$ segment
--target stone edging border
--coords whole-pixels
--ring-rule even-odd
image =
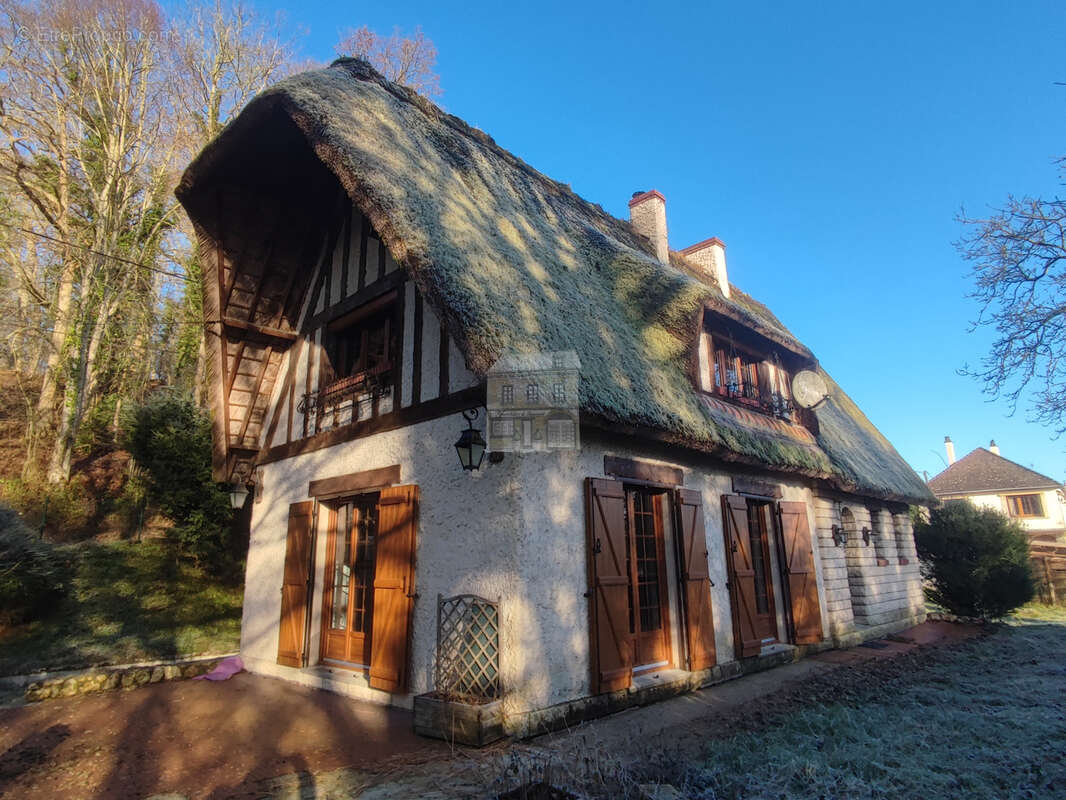
[[[15,686],[24,685],[23,699],[28,703],[52,699],[124,689],[134,689],[148,684],[192,678],[209,672],[222,660],[239,654],[234,652],[224,654],[204,655],[172,660],[110,666],[98,666],[79,671],[69,671],[5,677],[0,682]]]

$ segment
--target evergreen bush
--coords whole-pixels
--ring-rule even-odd
[[[1030,560],[1028,537],[1022,527],[997,510],[978,507],[966,500],[948,502],[932,511],[928,521],[918,520],[915,531],[915,540],[926,584],[926,594],[931,601],[957,615],[1000,619],[1033,598],[1035,589]]]
[[[123,423],[123,445],[147,475],[150,502],[175,524],[170,533],[183,552],[195,558],[198,563],[214,570],[225,570],[230,566],[228,540],[230,534],[232,514],[227,490],[213,479],[211,472],[211,427],[209,417],[186,398],[172,395],[157,395],[133,410]]]

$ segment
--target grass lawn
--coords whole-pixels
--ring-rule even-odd
[[[947,798],[1066,798],[1066,609],[1028,606],[991,636],[909,659],[870,664],[848,676],[827,674],[828,687],[812,687],[815,703],[771,720],[762,728],[705,743],[677,774],[688,796],[698,798],[871,798],[896,797]]]
[[[641,784],[669,784],[692,800],[760,800],[764,798],[901,798],[989,800],[1004,798],[1066,798],[1066,609],[1032,605],[1022,609],[1006,624],[993,627],[987,636],[952,645],[924,648],[899,656],[823,671],[725,714],[711,714],[696,723],[646,739],[636,730],[632,742],[620,751],[599,752],[595,747],[581,754],[582,764],[567,756],[556,764],[557,786],[588,798],[642,798]]]
[[[0,675],[18,674],[44,669],[74,668],[97,664],[114,664],[211,652],[232,651],[238,649],[243,587],[223,585],[191,564],[175,560],[163,541],[150,540],[138,543],[79,544],[67,548],[72,570],[70,592],[47,619],[0,633]]]

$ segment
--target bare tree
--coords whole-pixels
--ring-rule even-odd
[[[335,48],[339,55],[361,58],[369,62],[389,80],[406,86],[427,97],[435,97],[442,94],[438,76],[434,71],[437,55],[437,51],[432,41],[425,36],[420,27],[416,27],[411,37],[404,37],[397,26],[389,36],[381,36],[365,25],[357,29],[347,31]]]
[[[965,367],[962,372],[980,380],[987,395],[1008,399],[1013,414],[1024,394],[1031,394],[1032,420],[1053,428],[1057,436],[1066,431],[1066,200],[1010,197],[1004,207],[983,218],[959,217],[970,230],[956,245],[961,255],[972,263],[976,289],[970,296],[980,302],[982,308],[972,328],[992,328],[996,336],[990,351],[977,367]],[[1066,181],[1066,158],[1057,162]]]

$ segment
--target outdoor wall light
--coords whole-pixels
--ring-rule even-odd
[[[473,428],[473,420],[477,419],[479,412],[477,408],[472,408],[462,412],[463,417],[468,421],[468,428],[462,432],[455,446],[460,462],[464,471],[474,471],[480,468],[486,448],[486,444],[480,430]]]
[[[835,546],[842,546],[846,544],[847,540],[847,531],[842,526],[836,525],[832,525],[832,536]]]
[[[863,527],[861,533],[863,540],[865,546],[869,546],[871,539],[871,529],[867,527]]]
[[[249,491],[246,484],[238,481],[231,486],[229,494],[230,496],[231,507],[236,510],[243,508],[247,498]]]

